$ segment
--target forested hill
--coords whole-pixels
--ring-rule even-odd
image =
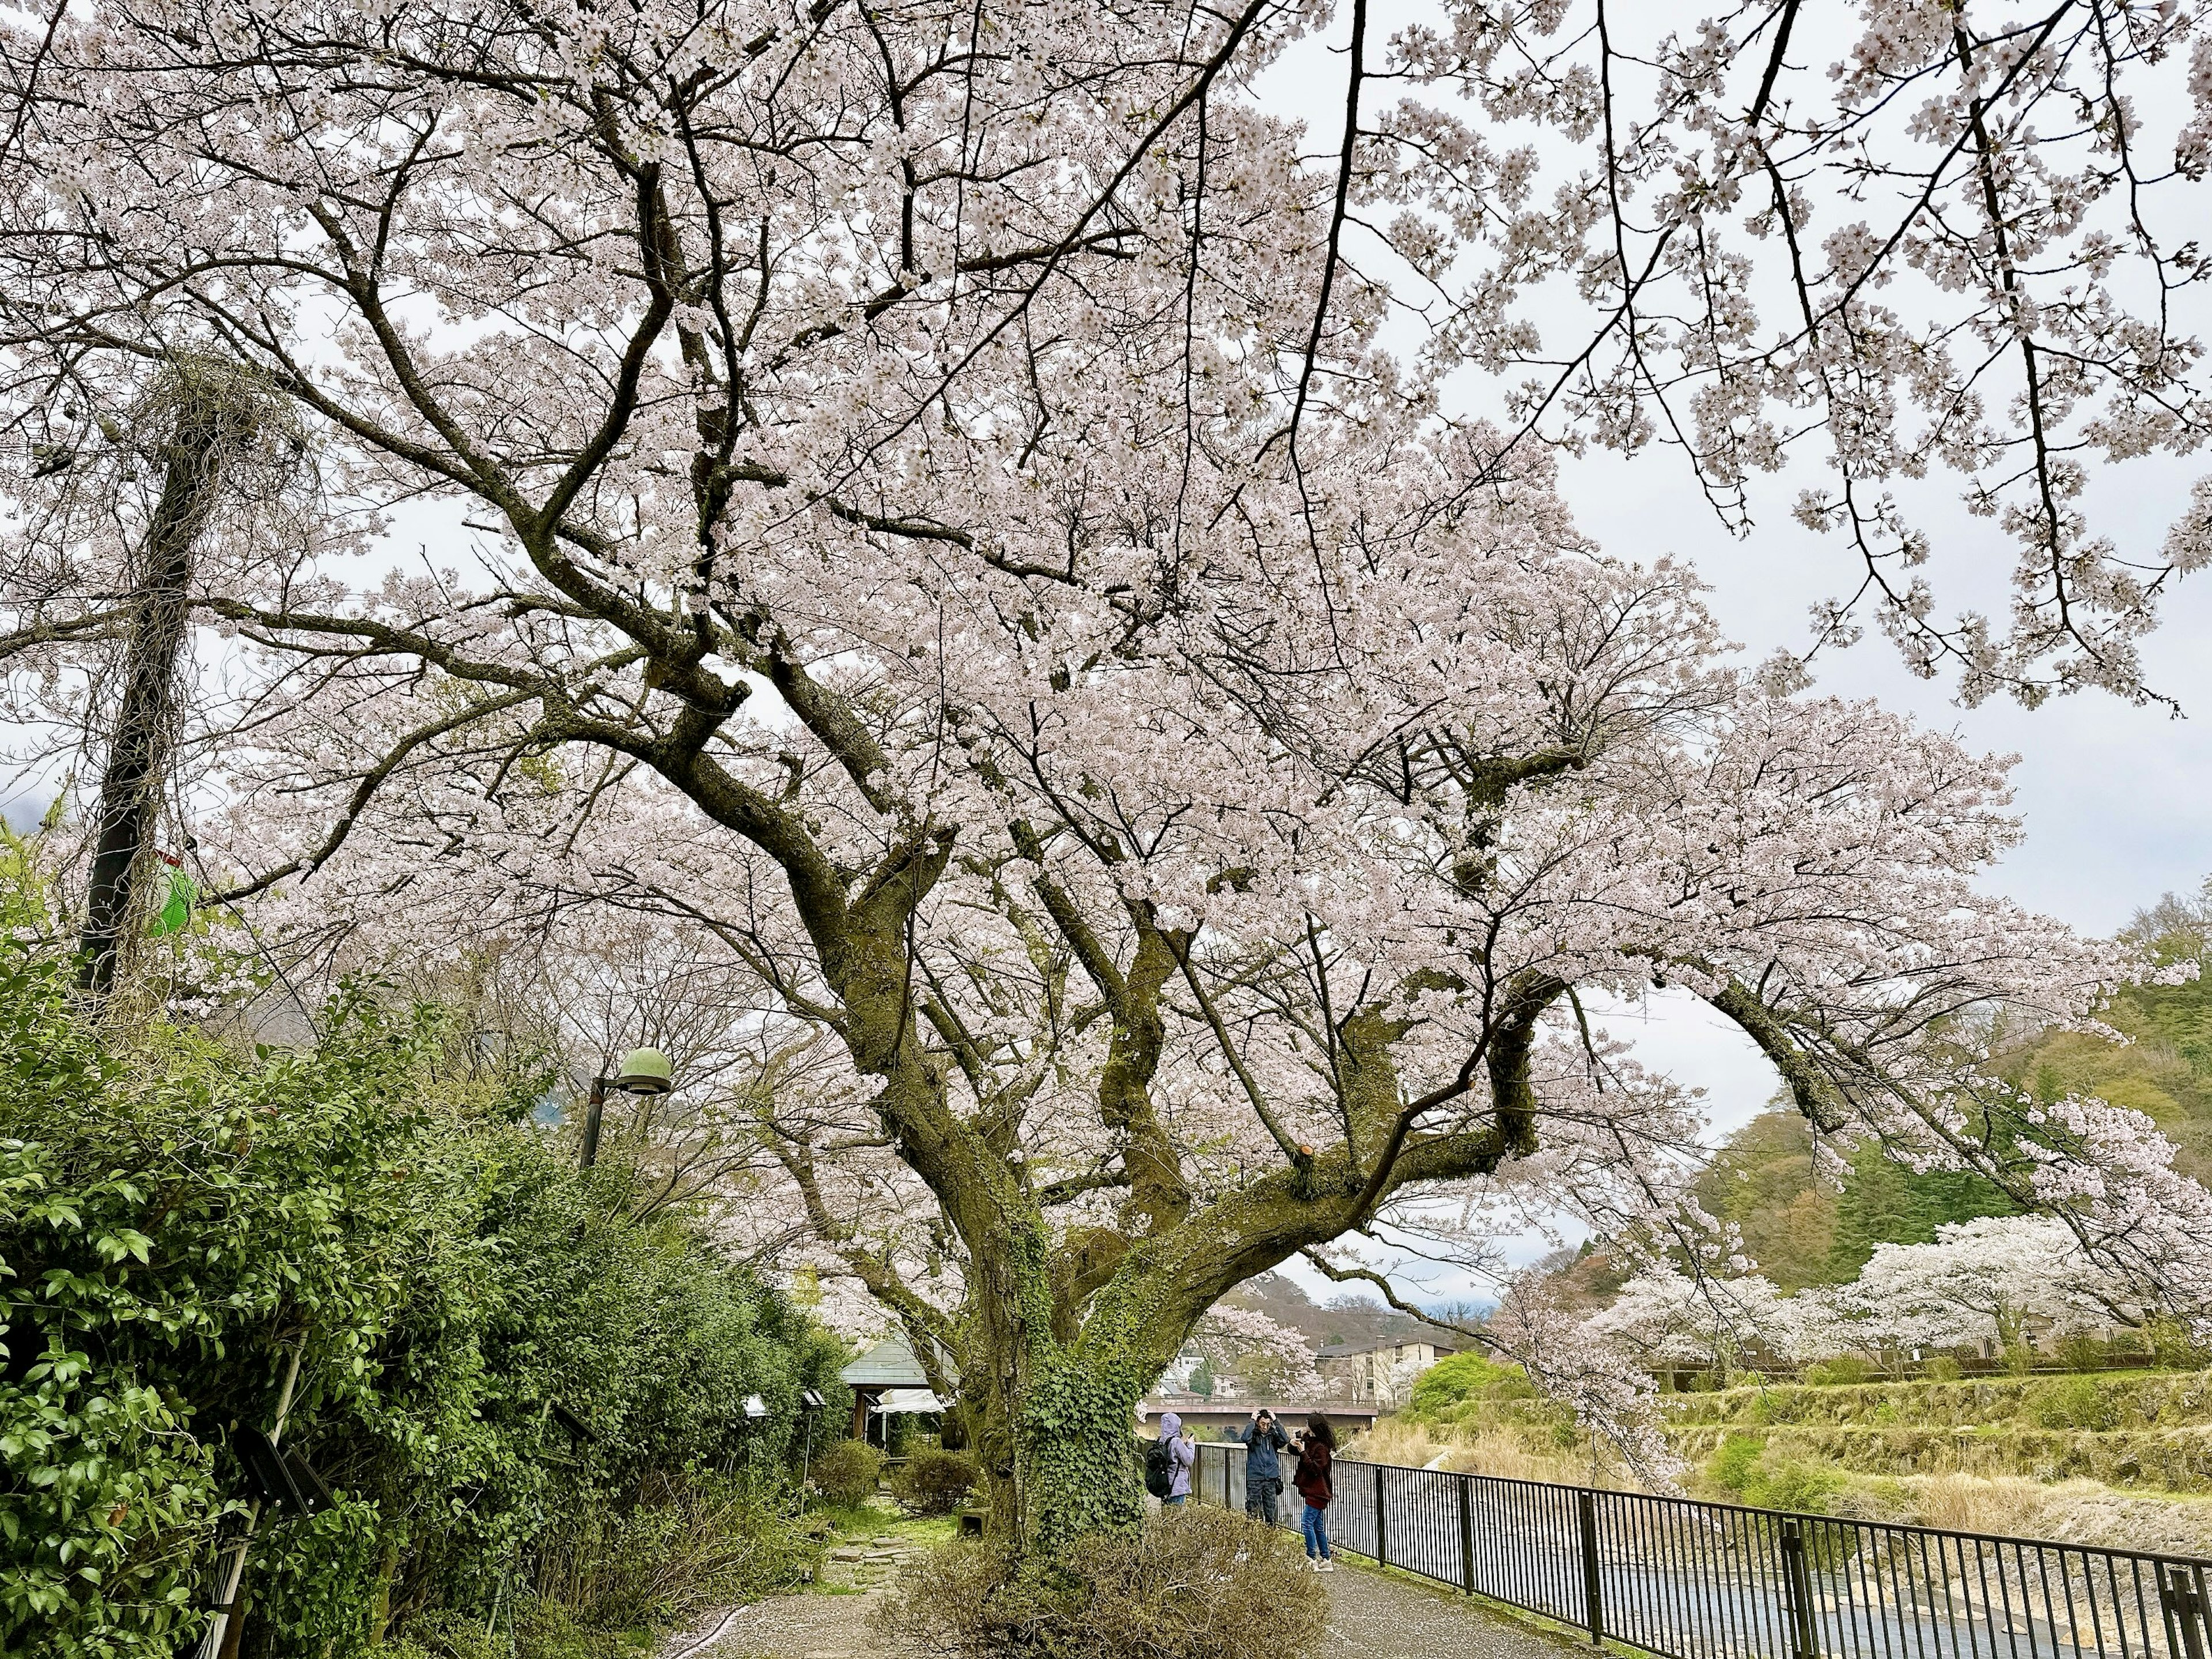
[[[1733,1136],[1699,1182],[1698,1198],[1713,1214],[1740,1224],[1748,1255],[1784,1291],[1853,1279],[1879,1242],[1929,1243],[1941,1224],[2014,1209],[1996,1189],[1975,1176],[1954,1175],[1917,1176],[1885,1159],[1874,1147],[1861,1148],[1840,1192],[1813,1178],[1810,1131],[1795,1109],[1777,1108],[1755,1117]],[[1998,1054],[1998,1070],[2046,1102],[2078,1091],[2150,1115],[2179,1148],[2182,1169],[2212,1183],[2212,883],[2205,892],[2191,902],[2168,897],[2136,917],[2125,937],[2146,947],[2160,966],[2193,963],[2206,971],[2178,986],[2130,986],[2117,996],[2105,1019],[2132,1041],[2124,1043],[2071,1033],[2046,1034]]]

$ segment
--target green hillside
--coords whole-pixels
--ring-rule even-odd
[[[2136,1372],[2047,1377],[1881,1383],[1852,1386],[1771,1385],[1664,1397],[1662,1409],[1669,1443],[1691,1463],[1705,1463],[1725,1448],[1755,1441],[1767,1456],[1847,1472],[1892,1475],[1959,1472],[2053,1480],[2087,1477],[2115,1487],[2187,1493],[2212,1492],[2212,1372]]]
[[[1926,1243],[1942,1224],[2014,1211],[2000,1191],[1972,1175],[1914,1175],[1867,1146],[1857,1150],[1840,1193],[1813,1178],[1811,1131],[1796,1109],[1778,1107],[1756,1116],[1732,1136],[1698,1183],[1698,1200],[1717,1217],[1739,1224],[1749,1255],[1784,1291],[1852,1279],[1879,1243]],[[2092,1094],[2150,1116],[2179,1149],[2178,1166],[2212,1183],[2212,973],[2178,986],[2136,985],[2123,988],[2104,1015],[2129,1040],[2124,1042],[2068,1031],[2039,1035],[1998,1051],[1997,1071],[2046,1103],[2074,1091]],[[2168,897],[2137,917],[2124,938],[2144,948],[2160,966],[2212,966],[2212,889],[2192,901]]]

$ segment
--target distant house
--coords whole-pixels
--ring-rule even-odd
[[[1453,1347],[1419,1336],[1381,1339],[1364,1342],[1330,1344],[1321,1348],[1316,1364],[1333,1398],[1388,1411],[1407,1404],[1413,1382],[1439,1360],[1458,1351]]]

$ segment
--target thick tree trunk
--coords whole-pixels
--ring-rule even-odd
[[[991,1505],[991,1530],[1001,1545],[1018,1553],[1049,1554],[1080,1534],[1143,1524],[1146,1510],[1135,1446],[1137,1403],[1183,1342],[1190,1320],[1123,1287],[1109,1307],[1093,1306],[1079,1332],[1066,1310],[1055,1305],[1041,1219],[1012,1229],[1012,1248],[981,1267],[971,1282],[968,1351],[961,1383],[969,1419],[975,1426],[977,1467]]]
[[[1060,1350],[1038,1357],[1016,1416],[1016,1452],[1027,1542],[1040,1553],[1051,1553],[1082,1533],[1140,1525],[1145,1518],[1144,1496],[1133,1452],[1136,1404],[1154,1376],[1128,1356],[1103,1357],[1080,1350]]]

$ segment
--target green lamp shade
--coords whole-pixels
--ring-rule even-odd
[[[664,1095],[672,1090],[672,1070],[668,1058],[656,1048],[642,1048],[631,1050],[623,1056],[614,1085],[622,1091],[637,1095]]]

